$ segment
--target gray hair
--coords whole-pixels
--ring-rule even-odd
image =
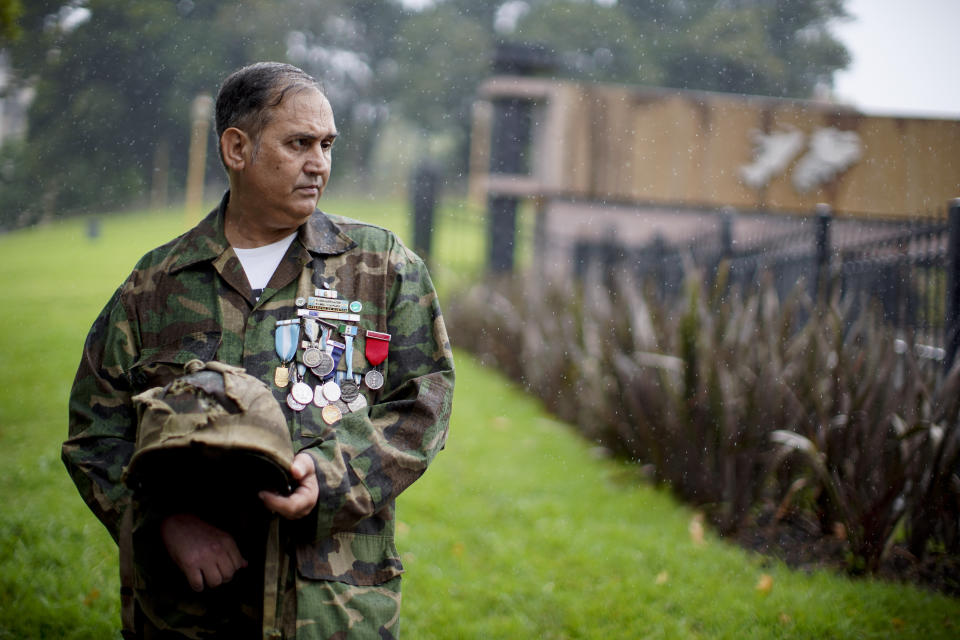
[[[261,132],[270,120],[270,111],[281,104],[288,93],[314,89],[323,93],[322,85],[306,72],[290,64],[275,62],[259,62],[242,68],[232,73],[223,83],[218,93],[215,106],[215,128],[219,140],[226,129],[234,127],[247,133],[258,147]],[[224,161],[221,148],[219,157]]]

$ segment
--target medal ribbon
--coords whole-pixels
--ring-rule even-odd
[[[298,323],[292,324],[277,325],[275,333],[275,347],[278,355],[283,363],[291,362],[295,356],[298,344],[300,331],[300,326]]]
[[[388,355],[389,345],[391,334],[372,331],[368,330],[366,333],[365,356],[371,366],[375,367],[384,361]]]
[[[348,334],[344,336],[346,345],[345,352],[345,356],[347,360],[347,377],[351,379],[353,375],[352,370],[352,362],[354,334]]]
[[[344,345],[333,340],[330,340],[329,343],[332,347],[331,356],[333,357],[335,365],[334,372],[338,366],[344,351]],[[333,376],[332,372],[328,377],[329,378]]]
[[[329,330],[325,325],[321,325],[321,338],[320,349],[326,352],[327,346],[327,341],[329,334]]]
[[[316,320],[311,318],[307,318],[304,323],[304,333],[311,344],[315,344],[317,342],[317,338],[319,334],[319,326]]]
[[[358,327],[351,325],[341,324],[338,328],[341,334],[344,338],[345,346],[345,356],[347,359],[347,377],[352,380],[352,373],[353,369],[352,365],[353,355],[353,346],[354,338],[358,332]]]

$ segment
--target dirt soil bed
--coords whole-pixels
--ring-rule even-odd
[[[743,528],[732,536],[737,543],[746,548],[768,556],[776,557],[791,567],[804,570],[826,569],[849,573],[846,562],[849,551],[848,542],[841,536],[823,534],[816,522],[793,512],[780,519],[774,519],[772,514],[763,514],[751,525]],[[924,559],[919,559],[909,552],[904,545],[893,545],[875,576],[885,580],[910,583],[960,599],[960,556],[938,553],[930,553]]]

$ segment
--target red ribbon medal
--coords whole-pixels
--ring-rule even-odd
[[[366,338],[365,345],[365,356],[371,366],[375,367],[384,361],[388,355],[389,343],[391,338],[391,334],[368,330],[365,334]]]

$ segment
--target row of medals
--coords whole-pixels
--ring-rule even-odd
[[[302,351],[298,349],[300,364],[294,360],[289,366],[288,375],[278,375],[274,381],[281,387],[286,387],[289,382],[293,382],[286,397],[286,403],[294,411],[303,411],[311,404],[321,408],[321,416],[326,424],[333,425],[348,413],[363,410],[369,403],[360,391],[359,374],[356,379],[347,377],[345,373],[339,381],[333,378],[313,387],[304,380],[307,368],[322,381],[335,371],[336,363],[331,352],[336,343],[328,339],[326,351],[320,348],[319,343],[307,340]],[[362,378],[364,383],[371,391],[380,389],[384,382],[383,373],[371,367]],[[322,323],[333,329],[339,326],[341,332],[351,331],[356,335],[356,326]],[[307,327],[319,321],[306,317],[300,319]],[[297,307],[305,306],[303,298],[297,298]],[[305,335],[312,335],[310,331],[304,330]],[[352,306],[350,311],[360,310]],[[355,301],[352,305],[362,304]],[[341,357],[347,357],[345,351]],[[324,292],[328,294],[337,292]]]

